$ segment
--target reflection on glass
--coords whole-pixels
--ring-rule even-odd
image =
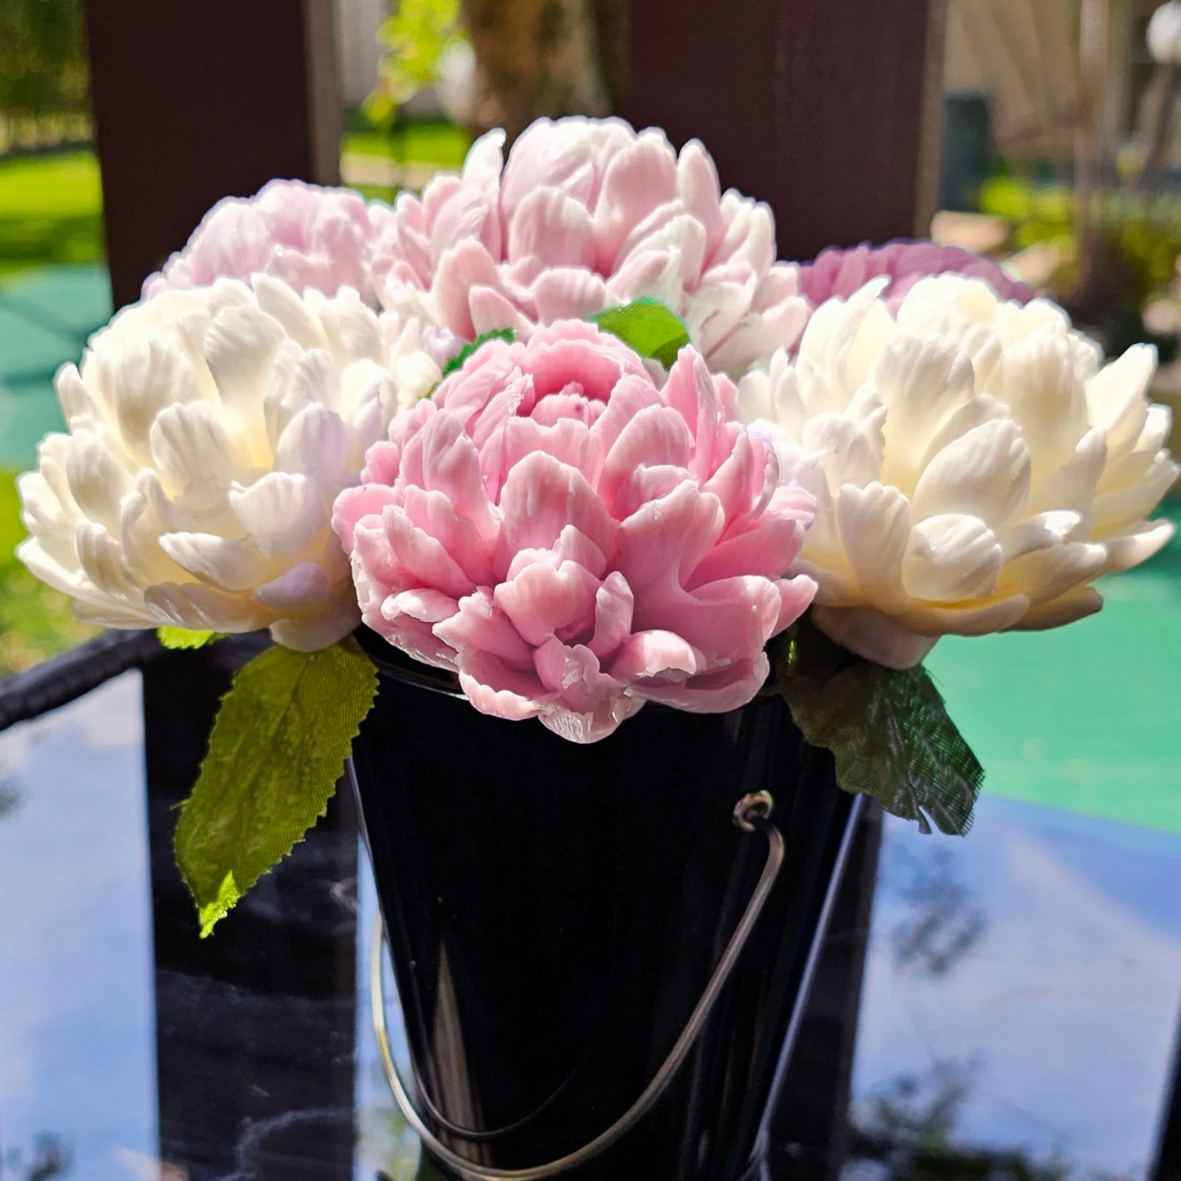
[[[129,673],[65,709],[0,734],[0,1112],[4,1136],[3,1177],[26,1181],[75,1176],[86,1181],[128,1181],[142,1175],[131,1164],[156,1153],[154,1024],[139,674]]]
[[[0,820],[15,813],[20,801],[20,795],[17,782],[15,777],[6,773],[0,767]]]
[[[65,1177],[70,1173],[72,1158],[69,1148],[53,1133],[41,1133],[35,1138],[32,1148],[27,1151],[18,1146],[0,1158],[0,1172],[6,1172],[18,1181],[48,1181],[52,1178]]]
[[[357,1141],[354,1160],[354,1181],[415,1181],[419,1165],[419,1141],[399,1113],[383,1073],[373,1029],[369,976],[374,923],[378,912],[376,892],[367,852],[362,845],[358,853],[358,914],[357,931],[358,953],[357,979],[358,983],[356,1066],[356,1121]],[[410,1067],[407,1042],[397,1005],[397,991],[387,956],[385,985],[388,1005],[387,1021],[392,1049],[404,1077],[409,1077]]]
[[[951,971],[958,961],[973,949],[987,929],[987,915],[974,900],[970,890],[957,876],[953,857],[947,848],[935,847],[928,858],[917,858],[904,846],[897,850],[898,860],[911,866],[910,880],[898,882],[895,886],[900,898],[908,905],[908,911],[889,932],[895,968],[940,977]]]
[[[845,1177],[892,1179],[926,1176],[937,1161],[943,1174],[988,1177],[1045,1178],[1144,1178],[1153,1158],[1157,1125],[1168,1080],[1181,987],[1181,836],[998,799],[984,795],[972,834],[964,841],[939,845],[899,822],[887,821],[872,930],[853,1087],[853,1151]]]

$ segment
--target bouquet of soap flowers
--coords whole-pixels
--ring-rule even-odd
[[[20,489],[29,536],[18,552],[33,573],[73,597],[84,620],[118,628],[157,627],[166,646],[193,647],[224,634],[269,629],[275,643],[243,668],[223,703],[201,776],[178,824],[177,853],[206,931],[321,815],[378,683],[353,631],[364,625],[416,660],[451,671],[475,709],[507,719],[535,719],[572,742],[602,741],[648,702],[701,713],[736,709],[761,693],[783,693],[808,741],[832,749],[841,786],[874,793],[892,810],[953,832],[965,828],[982,775],[919,663],[941,635],[1055,627],[1100,609],[1094,579],[1147,559],[1170,538],[1171,525],[1148,519],[1178,470],[1164,448],[1170,412],[1146,401],[1156,354],[1142,345],[1107,363],[1097,345],[990,261],[923,242],[827,251],[807,265],[778,261],[768,206],[721,187],[710,155],[694,140],[677,153],[658,129],[638,133],[619,119],[538,121],[503,159],[503,132],[478,139],[462,168],[387,206],[345,191],[274,180],[253,198],[222,200],[143,291],[56,380],[69,433],[48,435]]]

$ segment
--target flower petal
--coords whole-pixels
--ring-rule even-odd
[[[302,474],[270,472],[248,488],[235,484],[229,492],[229,504],[235,518],[264,557],[277,561],[286,561],[307,555],[310,549],[322,543],[328,520],[327,509],[310,480]]]
[[[919,520],[939,514],[958,513],[976,516],[995,529],[1022,511],[1029,496],[1031,466],[1028,450],[1015,423],[1005,418],[988,422],[965,433],[938,453],[920,477],[912,501],[912,518]]]
[[[1003,562],[1003,550],[994,533],[977,517],[959,513],[947,513],[926,518],[912,529],[901,571],[903,589],[914,598],[934,602],[951,602],[986,597],[993,590]]]

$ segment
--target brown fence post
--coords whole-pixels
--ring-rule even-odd
[[[676,145],[696,135],[716,157],[722,184],[768,201],[775,214],[780,258],[806,261],[825,247],[927,234],[937,186],[946,0],[629,0],[626,114],[636,126],[663,125]],[[851,1068],[881,825],[880,811],[869,809],[853,851],[826,949],[775,1124],[774,1176],[819,1180],[837,1177],[843,1162]]]
[[[632,0],[629,9],[629,72],[625,112],[637,125],[663,125],[677,144],[694,135],[702,139],[717,161],[723,184],[767,200],[775,212],[781,258],[808,259],[825,246],[926,233],[934,202],[945,0],[672,0]]]
[[[328,817],[246,900],[212,940],[201,942],[171,848],[176,806],[192,788],[220,695],[228,688],[231,669],[247,655],[228,641],[208,651],[164,654],[145,671],[145,742],[152,865],[160,1141],[162,1157],[193,1181],[233,1175],[297,1178],[351,1178],[354,1133],[355,927],[356,825],[348,795],[335,800]],[[339,178],[340,105],[337,90],[332,0],[85,0],[98,154],[100,159],[110,269],[115,306],[137,300],[142,280],[184,243],[206,210],[224,195],[249,195],[274,176],[335,184]]]
[[[136,300],[142,280],[183,244],[205,211],[223,195],[249,195],[274,176],[335,184],[339,174],[340,105],[337,95],[332,0],[86,0],[96,135],[102,174],[109,263],[115,306]]]

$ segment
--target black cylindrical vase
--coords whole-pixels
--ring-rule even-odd
[[[574,1181],[731,1181],[758,1175],[764,1122],[793,1015],[802,1004],[807,968],[850,825],[851,798],[836,787],[830,755],[806,745],[781,699],[761,699],[731,713],[699,716],[649,704],[605,741],[573,745],[535,722],[511,722],[482,715],[460,696],[446,676],[394,654],[380,661],[381,692],[354,746],[353,767],[409,1041],[427,1124],[452,1150],[486,1167],[524,1170],[572,1153],[599,1135],[631,1106],[652,1078],[684,1028],[760,879],[767,857],[767,839],[733,824],[734,804],[748,792],[769,791],[775,800],[771,820],[785,838],[785,860],[760,917],[692,1052],[650,1113],[598,1158],[565,1174]],[[485,1135],[457,1137],[429,1115],[431,1106],[450,1124]]]

